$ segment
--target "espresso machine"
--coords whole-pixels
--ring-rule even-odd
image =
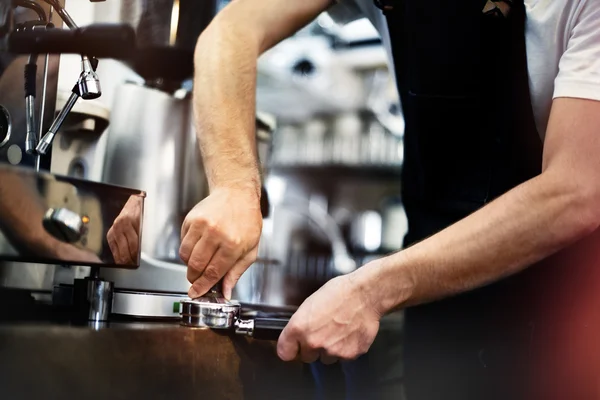
[[[187,212],[208,194],[192,119],[191,92],[194,47],[197,38],[222,5],[220,1],[141,1],[120,3],[119,22],[80,27],[61,2],[54,0],[9,2],[3,9],[6,55],[10,62],[2,80],[8,85],[21,80],[23,89],[18,91],[9,86],[0,97],[5,130],[2,140],[3,175],[10,177],[2,182],[22,180],[23,189],[12,192],[7,189],[3,206],[1,258],[10,263],[6,268],[22,276],[23,263],[39,263],[55,267],[49,271],[53,305],[63,305],[79,293],[76,282],[91,282],[87,291],[96,295],[90,317],[94,322],[107,321],[111,315],[158,318],[180,318],[178,303],[187,298],[186,268],[178,257],[180,227]],[[62,146],[68,129],[101,131],[109,125],[102,183],[90,182],[71,172],[77,168],[63,168],[69,177],[49,173],[50,166],[73,164],[53,147]],[[87,105],[102,95],[102,84],[96,72],[102,58],[117,59],[142,78],[142,83],[124,82],[117,87],[110,117],[100,115]],[[56,101],[57,54],[81,54],[81,70],[69,95]],[[268,157],[272,120],[257,117],[257,142],[263,161]],[[128,235],[127,224],[132,225],[135,239],[127,237],[132,255],[125,265],[114,256],[120,235]],[[41,243],[39,251],[28,239],[20,245],[21,229],[31,225],[36,227],[30,232]],[[47,54],[43,74],[37,74],[39,54]],[[32,194],[31,204],[17,201],[19,192]],[[77,259],[82,251],[90,252],[90,258]],[[264,192],[264,214],[268,213],[268,199]],[[74,265],[69,275],[61,265]],[[33,289],[48,291],[47,283]],[[13,75],[15,70],[21,73],[20,79]],[[65,251],[62,242],[72,247]],[[52,155],[62,156],[53,162]],[[34,220],[24,221],[25,215]]]
[[[51,149],[58,131],[66,121],[74,121],[80,113],[71,111],[83,102],[102,96],[101,83],[95,71],[99,62],[97,56],[118,57],[122,48],[111,55],[110,48],[122,43],[126,51],[134,45],[134,31],[126,26],[80,28],[65,8],[63,2],[49,0],[40,2],[28,1],[2,2],[0,9],[2,40],[2,68],[0,72],[0,109],[2,115],[0,149],[0,288],[5,303],[31,304],[33,308],[19,308],[18,315],[36,314],[36,305],[60,307],[67,307],[75,319],[97,323],[108,321],[112,311],[114,283],[104,278],[103,270],[114,268],[135,269],[139,267],[139,234],[133,241],[132,257],[126,261],[116,260],[110,242],[123,233],[119,226],[123,213],[136,210],[128,220],[136,227],[141,228],[145,194],[142,190],[119,187],[51,173]],[[73,78],[72,92],[55,115],[58,67],[58,55],[62,53],[75,53],[81,56],[81,70],[79,76]],[[14,308],[8,307],[0,311],[1,316],[14,317]],[[83,117],[82,124],[91,123]],[[61,275],[67,278],[59,282]]]

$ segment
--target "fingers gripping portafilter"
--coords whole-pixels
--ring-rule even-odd
[[[200,298],[181,301],[181,325],[189,327],[196,327],[223,330],[232,330],[237,334],[251,337],[262,340],[277,340],[288,321],[287,319],[271,318],[240,319],[241,306],[238,302],[225,299],[222,294],[221,283],[219,283],[206,294]]]

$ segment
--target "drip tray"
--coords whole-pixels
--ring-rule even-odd
[[[117,315],[144,318],[167,318],[180,319],[180,300],[189,300],[188,294],[178,293],[152,292],[145,292],[117,289],[114,293],[114,297],[112,310],[112,314]]]

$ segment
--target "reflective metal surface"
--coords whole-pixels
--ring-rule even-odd
[[[64,7],[57,7],[56,11],[60,16],[61,18],[70,29],[73,29],[77,28],[77,25],[70,15]]]
[[[187,300],[181,301],[181,325],[191,327],[207,327],[213,329],[227,329],[231,328],[239,315],[241,307],[239,303],[226,300],[225,298],[212,297],[203,297],[193,300]]]
[[[208,295],[195,300],[181,300],[181,326],[191,327],[206,328],[221,330],[225,330],[229,329],[237,335],[252,337],[256,339],[263,340],[277,341],[280,335],[288,323],[290,318],[283,318],[279,317],[275,318],[256,317],[251,319],[240,319],[241,307],[239,303],[229,301],[221,297],[216,297]]]
[[[145,192],[70,178],[42,172],[36,173],[32,168],[23,168],[0,164],[0,260],[40,263],[77,265],[94,265],[105,267],[134,269],[139,266],[140,235],[135,232],[141,232]],[[127,246],[128,258],[124,258],[119,252],[119,246]]]
[[[79,241],[85,233],[85,226],[83,220],[77,213],[65,208],[49,208],[44,217],[43,225],[47,232],[56,238],[67,243],[74,243]]]
[[[193,129],[191,105],[189,99],[178,99],[161,91],[133,84],[125,84],[118,88],[112,109],[111,122],[108,134],[103,176],[102,180],[107,183],[125,186],[142,188],[148,195],[145,205],[145,216],[143,232],[142,252],[155,259],[179,262],[180,229],[186,212],[181,205],[186,202],[182,192],[184,188],[202,186],[204,180]],[[196,193],[202,197],[186,201],[193,205],[205,195]],[[184,169],[184,162],[190,167]]]
[[[172,293],[155,293],[120,290],[116,290],[114,294],[113,309],[113,314],[133,316],[136,317],[161,318],[171,318],[179,320],[181,318],[180,311],[181,301],[188,299],[187,295]]]
[[[37,153],[44,155],[47,154],[49,148],[53,142],[56,135],[65,120],[77,101],[79,97],[76,93],[71,93],[71,94],[67,102],[56,117],[47,133],[41,138],[36,148]]]
[[[36,123],[35,110],[35,97],[29,95],[26,98],[26,138],[25,149],[26,153],[31,154],[35,151],[35,148],[37,144],[37,127]]]
[[[74,289],[74,303],[77,309],[79,318],[95,322],[108,322],[112,311],[113,301],[113,294],[114,286],[113,282],[107,281],[97,278],[87,278],[83,279],[75,280]]]
[[[252,334],[254,330],[254,320],[250,319],[251,320],[239,320],[235,322],[235,324],[236,334],[248,336],[252,336]]]
[[[84,56],[82,59],[82,70],[78,84],[80,94],[82,99],[86,100],[95,99],[101,96],[102,93],[99,78],[98,76],[92,67],[92,65],[88,57]]]

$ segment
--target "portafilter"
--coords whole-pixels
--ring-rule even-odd
[[[241,304],[239,302],[227,300],[222,294],[221,283],[219,283],[206,294],[200,298],[181,301],[181,325],[188,327],[197,327],[214,329],[219,330],[233,330],[235,334],[247,336],[261,340],[277,340],[287,324],[289,320],[281,318],[265,318],[259,317],[251,319],[240,319]]]

